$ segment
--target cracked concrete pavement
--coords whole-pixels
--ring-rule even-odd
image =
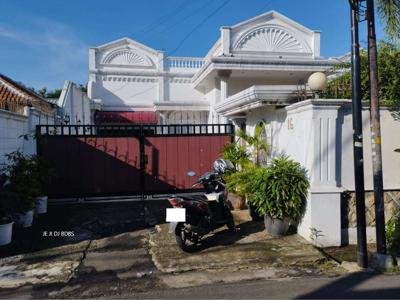
[[[149,238],[150,250],[154,264],[164,274],[158,278],[166,285],[173,287],[187,287],[218,282],[224,282],[228,283],[237,281],[253,279],[272,279],[290,277],[330,276],[343,274],[348,272],[335,262],[328,259],[317,249],[297,235],[290,235],[279,238],[275,238],[265,232],[263,222],[256,223],[251,221],[247,211],[233,211],[235,221],[239,227],[239,232],[230,232],[225,228],[221,228],[216,232],[204,238],[199,251],[195,253],[184,253],[177,247],[174,236],[168,233],[168,224],[157,225],[156,230],[151,233]]]
[[[140,230],[133,232],[125,233],[97,240],[90,240],[71,245],[54,248],[24,255],[20,255],[0,260],[0,298],[16,297],[21,298],[50,298],[69,297],[74,298],[78,295],[83,298],[100,297],[110,294],[117,295],[122,291],[129,291],[133,292],[144,291],[153,288],[157,285],[158,280],[154,275],[156,270],[146,248],[146,237],[149,230]]]
[[[174,236],[168,233],[167,224],[158,225],[154,228],[132,231],[97,239],[93,238],[76,243],[1,259],[0,264],[0,298],[62,298],[125,297],[152,290],[189,287],[220,282],[229,283],[246,280],[319,276],[343,274],[347,272],[334,262],[327,260],[320,252],[297,235],[293,235],[280,238],[273,238],[266,233],[262,223],[250,222],[247,211],[235,211],[234,215],[240,231],[236,233],[230,233],[223,228],[205,238],[199,252],[189,254],[183,252],[177,247]]]

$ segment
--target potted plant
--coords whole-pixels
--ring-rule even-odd
[[[252,135],[248,133],[244,130],[238,130],[237,135],[240,138],[249,146],[253,160],[254,164],[259,167],[261,166],[265,166],[267,163],[271,153],[271,148],[267,141],[266,133],[267,127],[267,122],[261,121],[255,126],[254,131]],[[258,221],[262,220],[262,216],[260,216],[253,204],[249,202],[247,197],[246,199],[247,201],[249,213],[253,221]]]
[[[6,183],[6,179],[4,175],[2,175],[0,185],[0,246],[2,246],[10,243],[12,238],[12,231],[13,223],[12,216],[15,210],[16,194],[12,192],[8,185]]]
[[[249,200],[260,214],[264,215],[265,224],[267,232],[277,236],[287,233],[290,223],[298,221],[302,214],[304,209],[306,196],[309,186],[309,182],[307,172],[299,163],[292,160],[285,156],[279,156],[271,161],[270,165],[260,169],[255,173],[251,188],[251,192]]]
[[[15,151],[6,155],[9,163],[5,169],[8,177],[8,183],[7,187],[11,192],[15,194],[14,217],[16,225],[23,227],[28,227],[32,226],[35,203],[35,198],[37,191],[37,182],[33,172],[34,170],[33,161],[31,157],[25,156],[19,151]]]
[[[241,145],[236,141],[226,144],[223,148],[222,154],[222,158],[226,159],[232,162],[235,168],[235,170],[224,175],[224,179],[228,184],[229,195],[229,199],[232,203],[234,208],[239,210],[246,207],[245,198],[245,193],[242,192],[239,186],[241,181],[236,179],[242,175],[244,169],[247,164],[251,163],[250,159],[245,147]]]
[[[36,207],[36,213],[41,214],[47,213],[48,196],[47,195],[47,186],[49,183],[50,176],[52,171],[47,161],[43,159],[38,155],[32,156],[33,164],[34,176],[36,180],[37,184]]]

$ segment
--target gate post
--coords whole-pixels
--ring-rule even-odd
[[[144,200],[145,184],[145,169],[146,165],[145,152],[145,139],[143,129],[143,125],[140,126],[139,141],[139,147],[140,167],[140,189],[141,199]]]

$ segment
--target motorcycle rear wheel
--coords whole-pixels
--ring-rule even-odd
[[[175,233],[176,240],[177,244],[183,251],[188,252],[193,252],[197,250],[198,243],[198,239],[194,240],[191,237],[191,233],[186,231],[185,227],[183,223],[179,223],[177,227]]]

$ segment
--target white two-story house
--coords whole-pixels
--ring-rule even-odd
[[[148,47],[128,38],[124,38],[89,50],[89,78],[88,93],[90,98],[101,104],[98,121],[119,121],[168,124],[181,123],[224,123],[228,119],[243,119],[248,110],[264,106],[270,101],[278,100],[283,104],[292,102],[311,74],[318,71],[326,72],[336,61],[320,57],[320,32],[309,29],[274,11],[271,11],[233,26],[224,26],[220,28],[220,37],[205,57],[179,57],[169,56],[165,53]]]

